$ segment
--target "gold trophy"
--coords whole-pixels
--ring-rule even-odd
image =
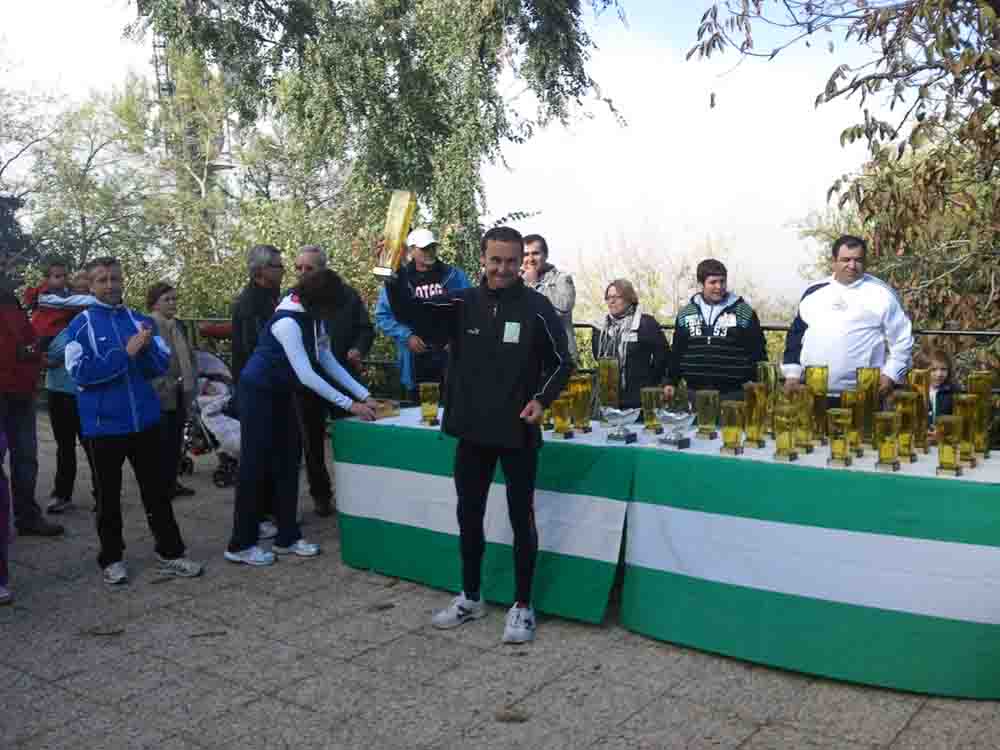
[[[723,444],[720,449],[720,453],[728,455],[742,455],[744,451],[743,443],[744,421],[744,402],[734,400],[726,400],[721,402],[721,413],[722,435]]]
[[[644,387],[640,389],[640,394],[642,414],[644,425],[644,430],[649,433],[660,435],[664,431],[657,412],[663,407],[664,396],[662,387],[656,386],[651,387]]]
[[[549,431],[554,429],[554,425],[551,404],[545,409],[543,415],[542,427],[543,431]]]
[[[915,447],[917,452],[929,453],[929,436],[928,432],[929,412],[930,370],[919,368],[910,370],[908,374],[908,381],[912,389],[918,396],[918,401],[916,407],[916,414],[917,426],[914,431]]]
[[[812,391],[813,397],[813,414],[814,436],[815,441],[822,445],[826,445],[827,417],[826,419],[829,375],[829,366],[822,366],[806,366],[804,372],[804,379],[805,387]]]
[[[974,438],[979,398],[978,394],[965,393],[955,395],[953,403],[955,415],[962,419],[960,442],[960,460],[963,465],[969,468],[977,467],[977,459],[975,453],[975,443]]]
[[[840,407],[827,409],[828,432],[830,451],[830,455],[827,460],[827,466],[851,467],[853,453],[848,435],[853,426],[853,414],[852,410]]]
[[[901,461],[913,463],[917,462],[916,443],[915,439],[918,431],[926,435],[925,425],[918,425],[917,416],[917,411],[920,400],[919,394],[913,391],[898,391],[895,395],[896,412],[899,417],[899,456]]]
[[[572,427],[572,401],[569,395],[564,391],[557,399],[552,402],[551,407],[554,423],[554,436],[563,439],[571,439],[574,435]]]
[[[400,416],[400,406],[398,401],[387,399],[376,399],[375,416],[376,420]]]
[[[795,406],[790,404],[780,404],[775,407],[773,415],[773,423],[775,435],[775,445],[776,449],[773,458],[777,461],[791,462],[798,459],[798,453],[795,447],[795,436],[797,429],[797,410]]]
[[[941,415],[936,418],[935,423],[938,454],[938,464],[936,470],[937,476],[950,476],[957,477],[962,475],[963,471],[960,458],[962,426],[963,421],[961,417],[953,415]]]
[[[808,455],[814,451],[814,396],[812,390],[807,386],[801,386],[793,392],[792,399],[797,412],[797,429],[795,435],[796,447]]]
[[[777,404],[778,393],[781,383],[781,374],[780,367],[776,364],[768,361],[756,362],[756,382],[763,384],[766,390],[765,403],[765,410],[763,420],[764,433],[773,437],[774,432],[772,423],[774,409]]]
[[[373,272],[376,276],[384,279],[390,278],[398,271],[405,248],[405,239],[411,225],[416,208],[416,197],[413,192],[402,190],[397,190],[392,193],[383,234],[383,244],[378,254]]]
[[[853,390],[846,390],[841,392],[840,399],[841,408],[850,409],[852,416],[851,424],[848,430],[848,438],[850,449],[856,457],[862,457],[864,453],[864,448],[862,444],[863,424],[863,413],[862,404],[857,391]]]
[[[744,384],[744,404],[745,430],[746,434],[745,443],[751,447],[758,448],[765,448],[766,416],[768,409],[768,397],[767,384],[753,382]]]
[[[592,384],[589,375],[575,375],[570,378],[569,391],[573,400],[573,418],[574,430],[585,434],[591,432],[591,406]]]
[[[597,360],[598,384],[598,390],[600,406],[608,406],[618,408],[619,404],[620,372],[618,361],[614,358],[602,358]]]
[[[438,408],[440,400],[440,387],[439,383],[433,382],[418,383],[418,389],[420,401],[421,415],[421,422],[426,425],[431,426],[435,426],[439,425],[438,414]]]
[[[986,370],[974,370],[968,375],[966,383],[966,392],[977,394],[979,398],[977,405],[977,411],[973,434],[974,449],[977,457],[984,459],[990,457],[990,443],[992,420],[992,404],[993,372]]]
[[[877,452],[876,470],[893,472],[900,470],[898,433],[899,417],[895,411],[878,411],[873,414],[873,442]]]
[[[866,367],[860,367],[856,369],[857,389],[862,404],[863,426],[862,441],[874,447],[873,440],[873,415],[879,408],[879,389],[881,373],[880,368]]]
[[[697,419],[697,438],[713,440],[718,437],[717,427],[719,416],[719,403],[720,395],[718,390],[706,389],[697,390],[695,396]]]

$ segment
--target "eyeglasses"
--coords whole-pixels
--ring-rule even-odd
[[[622,300],[624,298],[618,295],[611,295],[606,297],[606,303],[610,303],[616,301]]]

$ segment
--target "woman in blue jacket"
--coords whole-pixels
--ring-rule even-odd
[[[301,450],[300,431],[292,396],[297,388],[306,387],[333,404],[365,420],[374,420],[374,402],[367,391],[333,357],[324,319],[331,318],[346,298],[342,281],[333,271],[325,270],[309,276],[279,304],[274,314],[260,333],[256,348],[243,370],[238,384],[237,399],[241,425],[241,450],[239,479],[236,496],[233,534],[225,554],[227,561],[255,566],[270,565],[275,561],[275,553],[311,557],[319,554],[319,546],[303,540],[297,519],[298,481]],[[272,478],[275,491],[275,513],[278,531],[270,552],[258,545],[257,489],[268,475]],[[352,398],[338,391],[319,374],[321,369],[351,393]]]

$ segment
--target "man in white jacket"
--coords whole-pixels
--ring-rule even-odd
[[[894,290],[881,280],[864,272],[867,246],[862,238],[846,235],[835,240],[832,250],[833,277],[809,286],[801,298],[797,315],[787,335],[782,368],[789,391],[799,385],[805,365],[825,365],[829,366],[829,390],[832,395],[856,387],[856,367],[877,367],[881,369],[880,394],[885,395],[898,383],[902,382],[910,367],[913,342],[912,325]]]

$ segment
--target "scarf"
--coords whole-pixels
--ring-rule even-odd
[[[161,334],[170,348],[172,361],[176,361],[180,371],[180,378],[184,393],[193,393],[195,386],[195,382],[190,348],[186,339],[175,319],[167,319],[158,313],[151,314],[158,326]]]
[[[609,314],[605,318],[598,345],[598,356],[602,358],[607,357],[616,359],[619,365],[620,387],[624,388],[626,380],[628,334],[632,328],[633,321],[639,313],[638,305],[632,305],[621,315],[616,317]]]

